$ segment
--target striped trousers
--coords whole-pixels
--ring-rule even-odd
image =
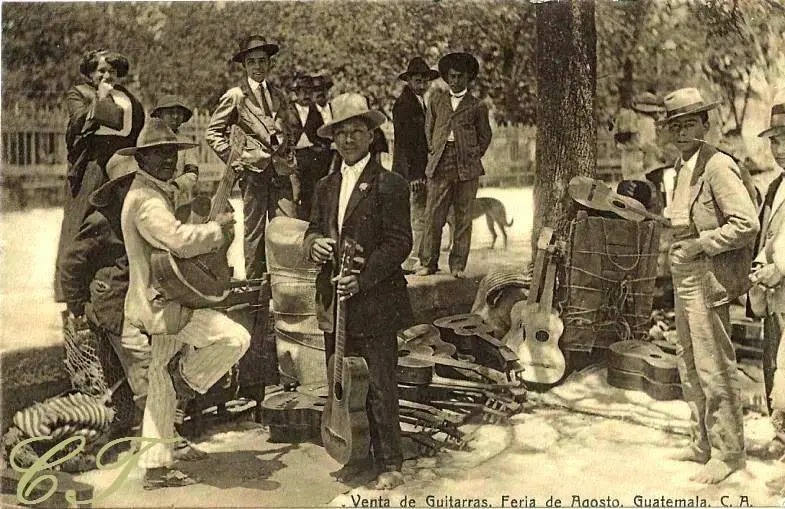
[[[149,386],[142,427],[142,437],[167,440],[175,437],[174,420],[176,405],[176,395],[167,366],[172,357],[186,344],[193,346],[184,350],[181,368],[183,378],[194,391],[204,395],[243,355],[250,345],[250,336],[246,329],[223,314],[211,309],[196,309],[191,319],[176,335],[153,335],[151,358],[148,370]],[[139,465],[146,469],[170,466],[173,462],[172,443],[161,443],[153,446],[142,454]]]

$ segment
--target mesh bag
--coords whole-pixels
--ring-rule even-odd
[[[562,348],[566,350],[590,352],[596,347],[606,348],[616,341],[630,339],[645,339],[649,329],[657,267],[660,225],[653,221],[637,222],[599,217],[580,217],[571,222],[567,252],[566,281],[566,304],[563,315],[565,328],[561,341]]]

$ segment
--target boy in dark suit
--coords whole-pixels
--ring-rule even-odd
[[[411,223],[413,235],[413,249],[404,265],[405,272],[413,271],[418,263],[425,221],[426,194],[425,189],[425,171],[428,155],[428,147],[425,132],[425,118],[426,104],[423,96],[432,81],[439,76],[438,72],[430,68],[422,57],[416,57],[409,61],[407,70],[399,75],[399,79],[405,81],[406,85],[394,104],[392,112],[394,129],[393,171],[399,173],[410,183]]]
[[[425,129],[429,150],[429,157],[425,172],[427,177],[426,225],[421,256],[421,266],[416,275],[427,275],[437,273],[442,231],[450,206],[454,208],[455,220],[454,242],[449,259],[450,272],[454,277],[463,279],[470,249],[473,205],[479,184],[479,177],[485,173],[481,159],[490,145],[492,133],[490,128],[488,107],[468,92],[467,87],[478,75],[479,64],[475,57],[469,53],[457,52],[445,55],[438,63],[439,72],[450,88],[450,92],[434,94],[426,113]]]
[[[396,331],[412,323],[412,311],[401,265],[412,247],[409,211],[408,186],[405,180],[395,173],[384,170],[369,154],[374,132],[386,119],[380,111],[369,110],[365,98],[358,94],[344,94],[332,100],[333,120],[318,129],[318,135],[332,138],[342,159],[341,167],[317,183],[309,226],[304,237],[304,251],[323,268],[317,278],[316,301],[319,326],[325,333],[326,358],[335,352],[334,296],[348,301],[345,355],[363,357],[368,365],[370,384],[366,405],[369,421],[373,465],[378,473],[377,489],[391,489],[403,482],[401,471],[402,457],[396,375],[397,353]],[[340,259],[341,243],[344,237],[351,237],[362,247],[365,263],[359,274],[335,280],[336,261]],[[360,464],[346,465],[338,474],[344,481],[370,469],[370,458]]]

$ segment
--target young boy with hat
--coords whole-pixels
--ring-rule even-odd
[[[749,288],[747,276],[751,264],[754,239],[759,229],[753,187],[748,173],[738,167],[732,158],[703,141],[710,128],[708,112],[720,103],[705,103],[696,88],[683,88],[665,96],[666,117],[662,121],[681,156],[676,163],[677,176],[673,199],[665,212],[671,220],[674,241],[669,252],[675,297],[675,315],[680,357],[679,369],[685,399],[691,408],[691,440],[688,446],[674,455],[673,459],[698,462],[705,465],[690,479],[707,484],[719,483],[734,471],[744,468],[746,459],[744,442],[741,397],[734,349],[730,337],[729,305]]]
[[[428,148],[425,130],[425,117],[426,107],[424,95],[432,81],[439,77],[439,72],[430,68],[421,56],[411,59],[406,70],[397,77],[407,83],[393,105],[394,144],[392,170],[402,175],[410,184],[411,220],[413,239],[413,249],[404,264],[404,271],[413,272],[419,262],[420,248],[425,227],[425,209],[426,203],[425,180],[425,171],[428,155]]]

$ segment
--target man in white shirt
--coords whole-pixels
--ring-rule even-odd
[[[676,163],[677,179],[674,195],[667,212],[673,224],[673,243],[670,250],[671,271],[675,296],[675,319],[678,336],[680,362],[679,367],[684,396],[691,409],[691,439],[689,445],[673,455],[672,459],[705,464],[691,479],[706,484],[719,483],[735,471],[744,468],[746,459],[744,440],[741,397],[734,349],[730,337],[730,303],[746,291],[750,285],[746,275],[750,268],[754,240],[759,228],[754,198],[755,194],[749,174],[735,164],[734,160],[703,141],[710,128],[708,112],[720,103],[705,103],[696,88],[686,88],[672,92],[665,97],[666,116],[663,122],[681,156]]]
[[[349,93],[337,97],[332,101],[333,121],[319,128],[319,135],[332,138],[343,161],[339,169],[318,181],[310,223],[304,238],[304,252],[323,267],[316,280],[316,303],[319,326],[325,333],[325,348],[328,361],[335,350],[335,298],[347,299],[346,336],[345,355],[365,358],[368,367],[369,387],[366,408],[369,419],[370,449],[367,460],[347,465],[337,474],[344,481],[370,471],[378,472],[377,489],[391,489],[404,481],[400,472],[402,461],[396,374],[397,354],[396,332],[414,321],[402,266],[412,246],[409,210],[409,193],[407,181],[396,173],[386,170],[369,154],[374,132],[386,119],[382,112],[369,109],[364,96]],[[355,240],[363,249],[364,264],[358,273],[336,280],[334,276],[341,256],[342,240],[348,237]]]

